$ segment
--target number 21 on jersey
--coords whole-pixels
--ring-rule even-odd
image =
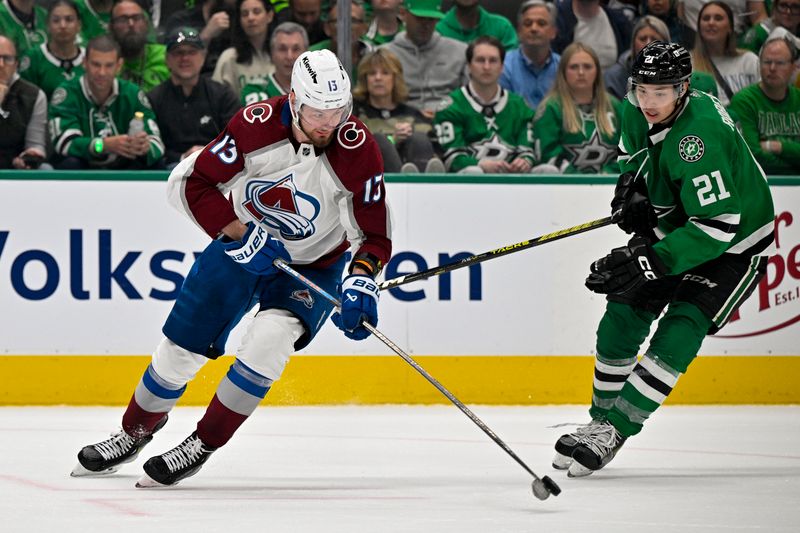
[[[726,189],[720,171],[716,170],[711,172],[711,178],[705,174],[693,178],[692,182],[696,188],[697,195],[700,206],[705,206],[724,199],[730,197],[730,193]]]

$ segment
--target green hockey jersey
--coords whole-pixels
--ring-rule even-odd
[[[9,0],[0,0],[0,35],[4,35],[10,39],[15,43],[17,50],[17,55],[21,57],[27,50],[45,42],[47,37],[47,29],[46,25],[47,11],[41,6],[35,5],[33,9],[33,20],[30,26],[26,26],[14,13],[9,4]]]
[[[800,174],[800,89],[789,85],[787,97],[780,102],[776,102],[765,96],[758,83],[742,89],[734,95],[728,107],[730,113],[739,126],[742,134],[765,172],[769,174]],[[781,153],[768,152],[762,149],[760,141],[779,141],[781,145]]]
[[[116,156],[112,154],[102,154],[98,158],[94,153],[91,146],[93,140],[127,133],[130,122],[136,112],[141,111],[144,115],[144,126],[149,138],[150,146],[147,155],[147,163],[149,167],[163,157],[164,147],[154,113],[146,96],[135,84],[119,79],[115,80],[112,94],[103,106],[98,106],[90,94],[85,76],[80,76],[61,85],[53,93],[50,103],[49,122],[52,144],[55,152],[63,156],[73,156],[88,160],[93,167],[105,167],[112,166]]]
[[[601,133],[596,127],[594,112],[580,109],[581,130],[574,133],[567,132],[563,125],[563,109],[560,100],[554,97],[548,97],[539,105],[533,124],[534,145],[537,164],[547,163],[557,167],[564,173],[618,173],[619,168],[616,160],[619,137],[621,102],[609,94],[613,112],[609,118],[614,128],[614,134],[609,136]]]
[[[243,87],[241,94],[241,102],[244,107],[266,99],[287,94],[280,86],[280,84],[275,80],[274,73],[268,75],[265,83],[249,83]]]
[[[774,209],[771,195],[765,176],[723,105],[714,97],[698,91],[691,91],[681,111],[671,124],[649,126],[639,109],[626,101],[624,105],[620,149],[620,170],[634,172],[645,178],[650,200],[659,218],[655,233],[659,240],[653,247],[671,274],[678,274],[727,253],[749,257],[769,254],[772,250],[774,223]]]
[[[94,9],[89,0],[74,0],[78,10],[81,21],[80,43],[84,45],[88,43],[94,37],[107,33],[110,21],[110,12],[106,13],[99,13]]]
[[[483,105],[472,94],[468,86],[464,86],[451,93],[452,103],[445,109],[436,113],[433,123],[438,141],[444,151],[445,164],[449,172],[457,172],[469,166],[477,165],[480,160],[503,160],[510,162],[519,157],[525,158],[533,164],[532,136],[531,123],[533,111],[520,96],[500,88],[497,99],[490,105]]]
[[[19,68],[20,76],[41,88],[49,99],[54,91],[60,84],[83,74],[84,70],[82,65],[86,51],[80,47],[78,55],[70,60],[62,60],[54,56],[49,50],[46,43],[44,43],[27,51],[20,61]]]

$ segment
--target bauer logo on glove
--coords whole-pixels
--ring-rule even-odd
[[[340,287],[341,310],[332,315],[332,320],[336,326],[344,332],[345,336],[354,340],[362,340],[368,337],[371,333],[364,327],[363,322],[367,322],[373,327],[378,325],[377,305],[379,298],[379,289],[377,283],[369,276],[354,274],[345,278]]]
[[[261,227],[251,221],[247,225],[247,230],[240,241],[222,241],[222,246],[227,255],[246,270],[257,275],[270,275],[276,272],[273,261],[279,257],[290,263],[291,259],[282,242],[272,237]]]

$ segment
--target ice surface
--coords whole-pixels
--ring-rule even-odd
[[[272,532],[582,532],[745,531],[800,532],[800,407],[665,407],[657,412],[640,435],[629,440],[609,467],[585,479],[570,479],[550,467],[552,444],[569,427],[551,428],[559,423],[587,421],[586,406],[510,407],[473,406],[473,411],[539,475],[550,475],[564,492],[541,502],[531,495],[529,475],[453,406],[310,407],[260,407],[227,446],[216,452],[199,474],[170,489],[134,489],[143,461],[176,445],[193,430],[202,408],[176,408],[169,422],[137,460],[108,478],[69,478],[77,451],[84,445],[104,439],[119,423],[123,408],[0,408],[0,532],[118,533],[267,531]]]

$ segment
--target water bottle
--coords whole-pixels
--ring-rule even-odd
[[[132,136],[144,131],[144,116],[143,112],[137,111],[134,115],[129,124],[128,135]]]

